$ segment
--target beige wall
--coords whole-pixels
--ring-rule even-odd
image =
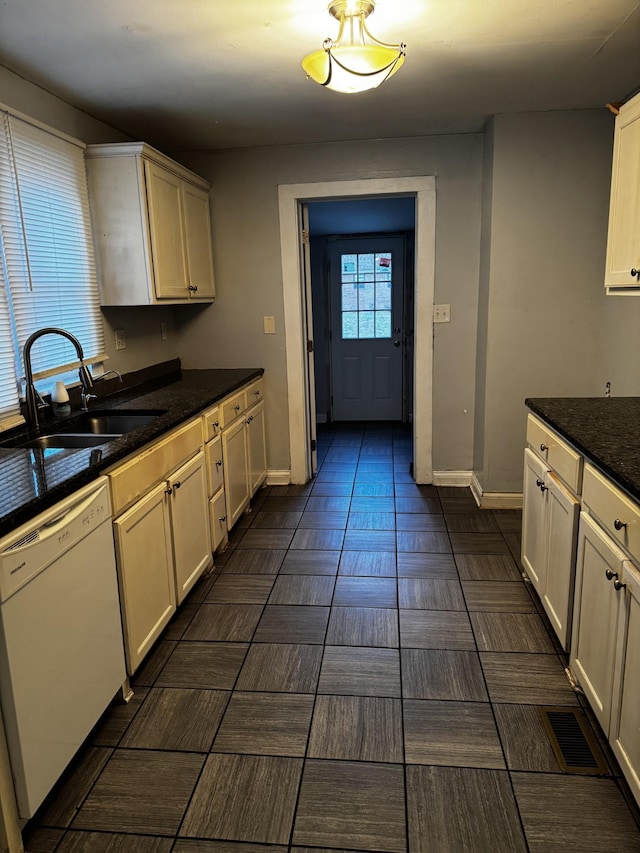
[[[601,349],[606,351],[615,335],[613,321],[604,326],[603,319],[613,313],[605,303],[603,284],[613,126],[612,116],[604,111],[579,111],[499,116],[494,119],[492,162],[486,164],[485,174],[491,185],[490,213],[485,209],[483,244],[483,299],[487,298],[487,310],[481,313],[479,337],[485,342],[484,390],[478,385],[485,409],[475,440],[482,454],[475,462],[484,491],[522,491],[522,450],[525,438],[525,397],[594,396],[603,394],[598,361]]]
[[[277,469],[289,468],[288,420],[278,204],[278,184],[434,175],[437,180],[436,302],[450,302],[452,323],[436,327],[434,350],[434,412],[433,419],[434,469],[471,469],[473,454],[473,413],[475,386],[475,347],[479,257],[482,136],[478,134],[411,139],[278,147],[180,155],[181,161],[213,182],[212,205],[217,291],[216,308],[207,312],[175,313],[180,332],[179,349],[186,367],[264,365],[268,385],[267,416],[269,467]],[[277,335],[263,336],[262,316],[275,315]]]
[[[103,310],[106,351],[110,358],[105,367],[123,372],[133,371],[163,361],[178,357],[178,342],[174,321],[174,311],[169,308],[111,308]],[[87,143],[127,141],[128,137],[60,99],[55,97],[4,68],[0,67],[0,103],[10,107]],[[114,332],[116,328],[125,330],[126,349],[117,351],[115,347]],[[167,342],[160,339],[160,321],[166,322],[168,334]]]

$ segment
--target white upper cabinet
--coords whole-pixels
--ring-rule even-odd
[[[608,294],[631,294],[640,295],[640,94],[622,106],[616,119],[614,143],[612,178],[605,278],[605,286]]]
[[[86,150],[87,172],[102,305],[143,305],[214,301],[215,293],[209,203],[210,184],[144,143],[125,144],[89,145]]]

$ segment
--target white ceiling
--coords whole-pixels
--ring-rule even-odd
[[[411,136],[438,133],[479,131],[491,114],[510,112],[603,107],[606,102],[622,101],[640,86],[640,3],[636,0],[379,0],[367,24],[378,39],[407,42],[406,65],[380,88],[360,95],[337,95],[304,78],[299,61],[338,29],[327,11],[328,0],[75,0],[0,0],[0,63],[122,131],[166,151]]]

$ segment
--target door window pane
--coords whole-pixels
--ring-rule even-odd
[[[391,314],[392,302],[392,256],[390,252],[375,253],[341,254],[342,332],[343,339],[391,338],[392,322]]]
[[[358,339],[358,312],[342,312],[342,339]]]

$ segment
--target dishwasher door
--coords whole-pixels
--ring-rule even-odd
[[[27,819],[33,815],[125,680],[124,654],[107,478],[101,478],[0,541],[0,697],[20,818]]]

